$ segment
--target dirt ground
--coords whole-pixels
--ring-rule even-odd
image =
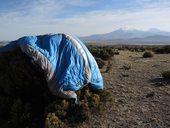
[[[105,84],[105,88],[112,90],[114,99],[112,103],[110,103],[106,106],[106,110],[104,113],[90,117],[90,120],[78,125],[79,128],[166,128],[170,127],[170,80],[166,80],[161,77],[161,72],[163,71],[170,70],[170,54],[155,54],[153,58],[142,58],[142,52],[120,51],[120,54],[113,57],[108,64],[110,65],[101,69],[102,74],[104,78]],[[107,67],[110,69],[106,72]]]

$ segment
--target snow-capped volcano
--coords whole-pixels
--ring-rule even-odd
[[[89,41],[101,41],[118,42],[170,42],[170,32],[162,31],[158,29],[154,28],[149,29],[145,31],[144,30],[140,30],[128,28],[120,28],[111,32],[103,34],[99,34],[83,37],[81,37],[82,40]]]

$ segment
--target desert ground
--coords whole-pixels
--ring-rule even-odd
[[[90,100],[85,102],[82,99],[80,106],[78,106],[79,111],[75,109],[78,107],[72,105],[69,101],[61,100],[51,95],[47,88],[45,78],[41,69],[34,65],[28,59],[19,49],[6,54],[1,54],[0,59],[0,127],[5,128],[10,128],[12,127],[21,128],[25,127],[30,128],[42,128],[47,121],[48,113],[59,114],[59,115],[50,118],[52,123],[45,128],[56,128],[60,126],[66,128],[72,127],[83,128],[166,128],[170,127],[170,79],[163,78],[161,74],[165,71],[170,71],[170,54],[154,54],[154,56],[149,58],[143,58],[143,53],[146,52],[141,50],[135,51],[136,50],[119,49],[117,53],[106,59],[108,47],[102,48],[96,47],[91,49],[93,54],[101,58],[106,64],[100,69],[104,80],[105,90],[110,92],[111,100],[104,102],[100,99],[100,102],[104,103],[102,111],[96,107],[91,108],[89,107],[99,103],[99,100],[93,99],[89,97]],[[81,121],[81,115],[86,115],[86,112],[92,112],[88,115],[88,119]],[[86,105],[91,102],[95,101],[96,102],[89,105]],[[85,108],[81,108],[83,103]],[[94,110],[94,113],[88,109]],[[110,48],[114,51],[114,48],[109,47]],[[97,95],[91,94],[89,94],[95,96]],[[111,54],[110,50],[108,50]]]
[[[113,57],[109,60],[109,69],[106,73],[107,63],[101,70],[105,83],[105,89],[111,89],[113,94],[113,101],[107,105],[104,113],[97,115],[92,116],[89,120],[85,122],[78,126],[80,128],[113,128],[166,128],[170,127],[170,80],[162,79],[161,73],[164,71],[170,70],[170,54],[156,54],[151,58],[142,58],[143,52],[133,52],[124,50],[126,51],[120,51],[120,54]]]

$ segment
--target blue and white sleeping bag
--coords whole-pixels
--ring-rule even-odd
[[[76,37],[64,34],[52,34],[54,35],[33,36],[29,36],[23,37],[17,40],[10,43],[4,47],[0,48],[0,52],[5,52],[13,49],[19,46],[24,53],[25,53],[35,61],[43,70],[45,74],[48,85],[48,87],[53,94],[60,97],[65,98],[77,98],[75,91],[79,90],[85,86],[90,83],[90,84],[94,89],[98,89],[102,90],[104,88],[103,85],[103,79],[97,64],[94,58],[84,44]]]

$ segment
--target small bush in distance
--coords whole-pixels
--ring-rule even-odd
[[[168,71],[166,71],[162,72],[162,77],[168,79],[170,79],[170,70]]]
[[[167,46],[159,47],[153,50],[156,54],[166,54],[170,53],[170,45],[165,45]]]
[[[110,47],[90,47],[88,48],[89,50],[95,58],[97,57],[102,59],[103,60],[108,60],[112,57],[114,56],[114,50]]]
[[[153,52],[149,51],[146,51],[145,53],[144,51],[143,58],[150,58],[154,56]]]
[[[112,68],[112,64],[110,60],[109,60],[107,65],[106,70],[105,72],[109,72]]]
[[[112,50],[114,53],[114,55],[119,55],[120,53],[118,49],[114,49]]]
[[[124,64],[122,67],[122,69],[126,70],[130,70],[132,66],[131,64]]]
[[[96,57],[95,59],[100,69],[105,65],[105,62],[100,58]]]

